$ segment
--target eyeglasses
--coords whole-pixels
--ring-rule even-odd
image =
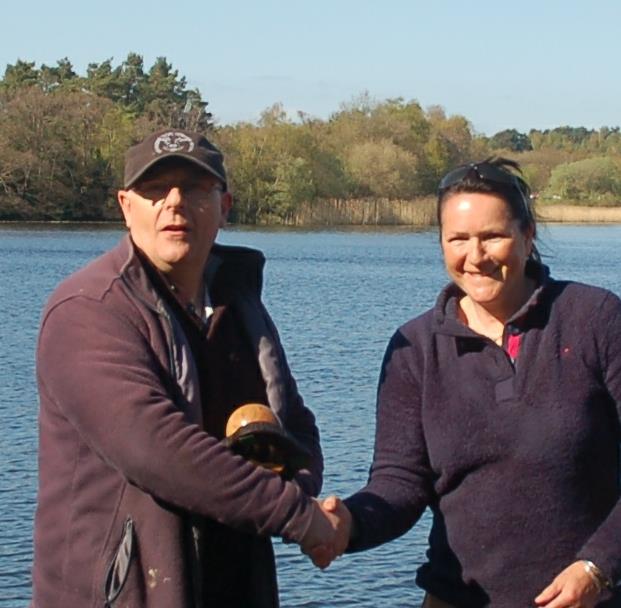
[[[192,204],[199,205],[206,204],[215,193],[222,193],[224,190],[222,186],[218,184],[204,183],[197,181],[189,181],[191,182],[176,184],[152,182],[148,182],[134,186],[132,190],[142,197],[151,201],[153,206],[161,206],[168,196],[173,187],[179,188],[182,198]]]

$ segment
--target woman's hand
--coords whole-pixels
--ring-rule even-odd
[[[576,561],[560,573],[534,600],[536,605],[548,608],[593,608],[597,603],[600,593],[600,587],[591,574],[587,572],[582,561]]]

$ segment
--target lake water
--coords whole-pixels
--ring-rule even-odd
[[[431,306],[446,280],[435,231],[323,231],[317,232],[240,230],[223,231],[220,242],[260,247],[268,257],[264,293],[266,302],[280,330],[290,363],[306,401],[316,414],[322,435],[326,464],[324,493],[350,494],[364,484],[371,456],[374,425],[374,399],[378,369],[388,339],[397,326]],[[14,227],[0,225],[0,255],[2,319],[0,326],[0,579],[0,608],[26,606],[30,593],[31,534],[36,492],[37,400],[34,378],[34,350],[41,308],[52,289],[63,277],[115,244],[123,234],[121,228]],[[422,595],[413,582],[415,570],[424,557],[428,522],[424,519],[403,538],[377,549],[338,560],[326,572],[317,571],[297,549],[275,540],[282,608],[358,606],[367,608],[417,606]],[[621,294],[621,226],[555,226],[541,230],[542,252],[555,278],[571,278],[606,287]]]

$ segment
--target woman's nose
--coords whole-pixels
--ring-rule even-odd
[[[471,239],[469,244],[468,251],[468,259],[471,263],[476,264],[481,262],[485,257],[485,250],[480,240],[478,239]]]

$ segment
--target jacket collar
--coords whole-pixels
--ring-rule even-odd
[[[234,293],[244,291],[260,296],[262,288],[262,273],[265,259],[261,252],[250,248],[229,246],[214,244],[204,270],[204,277],[214,303],[230,299]],[[145,270],[144,264],[149,262],[142,260],[135,245],[128,233],[113,251],[119,268],[121,277],[128,289],[154,310],[161,311],[161,298]]]

